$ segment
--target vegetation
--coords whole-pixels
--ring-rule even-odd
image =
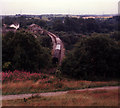
[[[77,19],[78,18],[72,18],[66,17],[63,21],[63,19],[54,20],[53,24],[52,25],[52,29],[55,31],[61,31],[70,32],[81,33],[83,34],[96,32],[99,33],[105,33],[117,30],[118,28],[118,20],[116,20],[120,17],[116,18],[116,17],[109,19],[105,20],[95,19],[90,18],[92,19],[85,19],[81,18]]]
[[[115,40],[120,42],[120,31],[116,31],[113,33],[112,34],[110,37],[114,39],[115,39]]]
[[[2,83],[16,82],[25,81],[31,80],[35,82],[41,79],[45,79],[50,77],[46,74],[41,73],[37,73],[23,72],[15,70],[16,71],[10,72],[12,71],[6,72],[2,72]]]
[[[5,95],[15,94],[32,93],[49,92],[58,91],[71,90],[87,88],[97,87],[108,86],[116,86],[120,84],[118,81],[102,81],[104,82],[98,81],[94,81],[76,80],[62,77],[57,69],[55,75],[40,73],[32,73],[23,71],[19,71],[15,70],[14,72],[8,71],[10,72],[2,72],[2,94]]]
[[[82,106],[87,106],[104,107],[108,106],[113,107],[118,107],[119,103],[118,94],[118,89],[113,89],[111,90],[95,90],[87,91],[89,90],[81,91],[71,91],[65,94],[62,94],[54,96],[37,96],[39,95],[32,96],[28,98],[15,100],[3,100],[3,106],[76,106],[74,107],[79,106],[79,107]]]
[[[73,49],[75,44],[79,41],[80,37],[82,37],[82,34],[78,34],[73,32],[71,33],[64,32],[60,31],[62,32],[55,32],[56,35],[59,36],[59,37],[62,41],[64,44],[65,49],[68,50],[72,50]]]
[[[30,17],[27,18],[26,16],[12,17],[7,16],[5,17],[4,17],[2,21],[4,25],[5,24],[9,25],[15,23],[19,23],[22,29],[23,28],[28,28],[26,27],[34,23],[42,27],[46,27],[47,25],[46,26],[46,21],[40,19],[28,18]]]
[[[63,62],[61,68],[62,73],[70,77],[87,80],[108,80],[116,78],[118,79],[118,76],[120,68],[120,61],[119,63],[120,57],[120,46],[117,41],[115,41],[109,38],[110,37],[102,36],[90,36],[92,37],[87,37],[81,38],[80,42],[77,43],[74,50],[70,53],[68,55],[66,58]]]
[[[70,32],[81,33],[83,34],[96,32],[99,33],[106,33],[111,32],[117,30],[119,30],[120,26],[119,22],[120,18],[119,16],[114,16],[113,18],[105,19],[94,19],[90,18],[92,19],[75,18],[66,17],[58,18],[49,18],[52,20],[48,21],[45,21],[40,18],[42,17],[40,17],[37,19],[34,18],[29,16],[23,16],[13,17],[8,16],[4,17],[2,21],[4,25],[5,24],[9,25],[14,23],[15,22],[19,23],[22,28],[27,28],[27,26],[34,23],[44,28],[51,30],[61,32],[59,31]]]
[[[15,33],[11,32],[8,32],[4,37],[3,35],[2,47],[3,51],[2,55],[3,63],[3,71],[10,70],[23,70],[32,72],[37,71],[38,71],[43,68],[48,68],[50,66],[51,62],[51,53],[49,49],[41,46],[40,42],[31,34],[23,31],[19,31]]]
[[[39,41],[42,47],[49,48],[51,51],[52,49],[52,41],[50,37],[46,35],[41,35],[39,36],[38,36],[37,40]]]
[[[3,36],[2,43],[2,66],[3,70],[2,77],[3,85],[2,87],[4,95],[11,94],[31,93],[55,91],[70,90],[85,88],[105,86],[118,86],[119,84],[117,80],[119,75],[120,65],[120,38],[118,30],[119,23],[119,17],[112,17],[114,18],[104,20],[96,19],[68,18],[70,17],[62,18],[50,18],[49,22],[38,19],[22,16],[17,17],[3,17],[3,23],[9,25],[15,22],[20,23],[20,28],[17,32],[13,33],[14,32],[9,32]],[[29,25],[34,23],[44,28],[48,29],[60,37],[64,44],[67,53],[65,58],[62,63],[62,65],[58,66],[58,69],[53,69],[52,62],[52,58],[51,54],[52,44],[50,37],[45,35],[46,34],[42,35],[38,33],[36,37],[32,34],[24,31],[20,31],[20,29],[25,29]],[[88,95],[78,95],[77,93],[71,94],[69,92],[67,96],[61,96],[59,100],[55,105],[86,105],[86,104],[81,104],[86,101],[87,101],[88,105],[100,105],[104,105],[103,101],[99,104],[97,102],[104,99],[100,97],[97,101],[93,98],[94,94],[88,99],[94,100],[93,103],[89,103],[88,100],[82,99],[91,95],[87,94]],[[107,105],[113,105],[113,101],[112,96],[111,99],[105,98]],[[77,104],[73,101],[76,99],[76,101],[83,100],[82,103],[78,103]],[[40,97],[39,101],[47,100],[47,98],[41,99]],[[52,97],[50,102],[54,101],[54,97]],[[62,100],[60,99],[66,100],[66,104]],[[109,100],[109,104],[107,103],[107,99]],[[43,74],[43,69],[46,73]],[[34,102],[34,99],[29,100]],[[69,99],[71,104],[69,104],[68,100]],[[110,81],[104,81],[108,79]],[[6,104],[9,105],[9,102]],[[106,96],[110,96],[110,94]],[[57,101],[55,100],[54,103]]]

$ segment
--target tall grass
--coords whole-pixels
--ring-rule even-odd
[[[2,72],[2,81],[3,83],[10,82],[14,82],[25,81],[29,80],[38,81],[40,78],[41,80],[44,79],[42,80],[49,78],[49,75],[41,73],[33,73],[21,71],[16,70],[13,72],[10,71],[6,72]]]
[[[120,84],[116,81],[101,82],[99,81],[89,81],[73,80],[62,77],[61,80],[57,77],[54,75],[39,73],[33,73],[21,71],[17,71],[17,70],[13,72],[3,72],[2,75],[2,80],[3,84],[2,85],[3,95],[11,94],[15,94],[30,93],[42,92],[57,91],[69,90],[78,89],[88,88],[92,87],[109,86],[117,85]]]

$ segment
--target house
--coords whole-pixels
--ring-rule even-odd
[[[11,24],[10,26],[5,24],[3,24],[2,29],[2,33],[3,35],[10,31],[15,32],[16,32],[19,27],[19,24]]]
[[[20,25],[18,24],[11,24],[9,27],[16,29],[16,30],[19,29]]]
[[[43,31],[41,27],[35,24],[31,24],[28,28],[28,32],[29,31],[36,34],[43,34]]]

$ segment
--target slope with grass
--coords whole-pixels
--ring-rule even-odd
[[[59,77],[55,75],[39,73],[33,73],[17,71],[13,71],[15,72],[11,72],[5,73],[3,71],[2,80],[3,84],[2,85],[3,95],[11,95],[16,94],[33,93],[47,92],[52,91],[57,91],[72,90],[86,88],[98,87],[107,86],[118,86],[119,84],[119,82],[117,81],[90,81],[80,80],[76,80],[65,78],[61,76],[62,77]]]
[[[114,87],[111,89],[105,88],[101,89],[83,90],[76,91],[76,90],[69,91],[66,93],[61,94],[57,95],[49,95],[46,97],[45,95],[41,96],[38,95],[32,96],[28,98],[13,100],[3,100],[3,106],[118,106],[118,104],[120,104],[118,100],[119,100],[118,97],[119,99],[118,94],[119,96],[118,88]]]

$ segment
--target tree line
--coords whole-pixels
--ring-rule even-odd
[[[9,25],[15,23],[15,22],[19,23],[22,28],[27,28],[27,26],[34,23],[46,29],[54,31],[59,31],[70,32],[81,33],[83,34],[95,32],[100,33],[105,33],[113,31],[117,31],[119,30],[120,22],[119,24],[120,17],[118,16],[114,16],[113,18],[105,19],[95,19],[91,18],[87,19],[79,18],[72,18],[68,17],[58,18],[51,18],[51,20],[49,21],[45,21],[40,19],[36,19],[31,17],[30,18],[25,16],[15,17],[14,17],[7,16],[2,19],[3,24],[5,24]]]
[[[81,38],[77,44],[76,44],[74,49],[70,52],[68,54],[64,60],[61,67],[61,72],[66,76],[77,79],[88,80],[106,80],[117,79],[119,78],[120,62],[120,45],[119,41],[114,40],[107,36],[101,35],[94,35],[96,36],[86,37],[81,37]]]
[[[62,20],[58,19],[54,20],[52,24],[52,30],[57,31],[73,32],[77,33],[81,33],[83,34],[96,32],[99,33],[104,33],[111,32],[116,30],[117,32],[118,28],[118,21],[119,23],[118,19],[119,17],[117,18],[115,17],[104,20],[102,19],[103,20],[99,19],[95,19],[89,18],[91,19],[76,18],[71,18],[67,17],[63,20],[62,18]]]

